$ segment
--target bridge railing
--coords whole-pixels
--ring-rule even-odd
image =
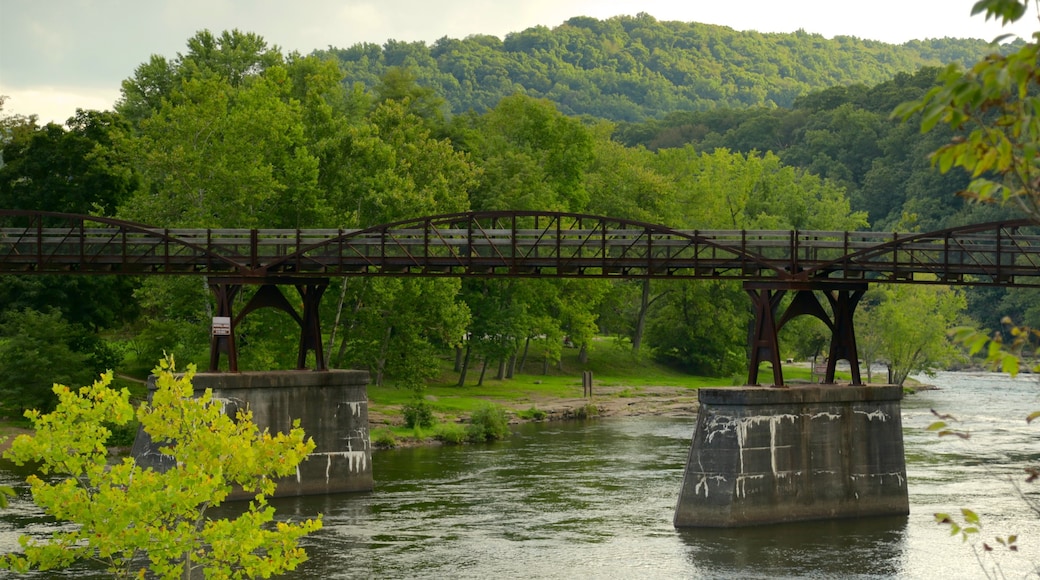
[[[234,273],[245,276],[378,274],[433,275],[546,275],[692,277],[759,279],[828,279],[983,283],[1040,286],[1040,227],[1022,222],[980,225],[923,234],[800,230],[672,230],[659,226],[583,216],[497,214],[491,217],[462,214],[357,230],[335,229],[206,229],[156,228],[107,219],[55,214],[6,219],[12,212],[0,210],[0,272],[68,271],[134,273]],[[27,221],[29,226],[11,227],[17,221]]]

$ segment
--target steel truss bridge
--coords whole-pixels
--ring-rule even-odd
[[[776,333],[788,320],[799,315],[817,316],[831,328],[832,338],[826,381],[833,382],[836,360],[850,360],[854,384],[861,383],[851,316],[870,282],[1040,287],[1040,225],[1024,220],[979,224],[924,233],[760,230],[678,230],[655,224],[599,216],[557,212],[473,212],[423,217],[360,229],[190,229],[162,228],[101,217],[61,213],[0,210],[0,274],[205,275],[217,298],[217,315],[233,320],[230,334],[214,334],[210,370],[217,370],[221,351],[228,355],[229,370],[238,371],[233,327],[245,314],[262,306],[286,310],[301,326],[299,368],[304,368],[307,353],[314,349],[319,370],[324,369],[318,306],[330,278],[352,276],[494,277],[565,277],[653,279],[741,279],[752,301],[756,317],[750,340],[749,384],[756,384],[760,361],[772,361],[775,386],[783,384]],[[233,318],[233,301],[243,285],[261,285],[248,304]],[[296,312],[277,287],[295,285],[303,301],[303,313]],[[780,312],[785,293],[794,292],[794,299]]]

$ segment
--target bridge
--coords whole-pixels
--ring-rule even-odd
[[[1025,220],[988,223],[924,233],[758,230],[680,230],[638,221],[563,212],[472,212],[424,217],[359,229],[184,229],[156,227],[103,217],[47,212],[0,210],[0,275],[205,275],[217,301],[216,316],[231,323],[213,333],[210,370],[217,371],[221,352],[228,355],[229,371],[238,372],[233,326],[255,308],[274,307],[288,312],[302,327],[297,368],[304,368],[308,352],[315,351],[318,370],[324,370],[318,306],[330,278],[352,276],[494,277],[563,277],[653,279],[740,279],[752,301],[756,319],[750,337],[749,384],[757,384],[760,362],[772,362],[774,385],[783,386],[777,334],[787,321],[802,314],[820,318],[832,332],[826,380],[833,383],[836,361],[849,360],[854,384],[861,384],[853,323],[854,310],[870,282],[1040,287],[1040,226]],[[232,302],[245,284],[262,287],[236,316]],[[303,311],[297,313],[277,287],[295,285],[302,299]],[[787,292],[795,296],[781,313],[780,305]]]

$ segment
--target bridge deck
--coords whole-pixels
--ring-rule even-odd
[[[807,231],[675,230],[658,225],[586,215],[543,212],[488,212],[436,216],[359,230],[319,229],[165,229],[104,218],[64,214],[2,210],[0,222],[0,274],[92,273],[232,276],[260,282],[269,277],[309,278],[353,275],[728,278],[753,281],[839,280],[1022,286],[1040,287],[1040,227],[1023,221],[991,223],[926,233]]]

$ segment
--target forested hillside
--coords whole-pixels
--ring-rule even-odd
[[[584,115],[617,121],[637,121],[660,118],[677,111],[700,111],[726,107],[789,107],[800,96],[816,90],[853,84],[873,85],[920,68],[958,62],[975,62],[992,49],[983,40],[937,39],[895,45],[852,37],[828,38],[802,31],[791,34],[747,32],[714,25],[657,20],[646,13],[600,20],[577,16],[554,28],[540,26],[499,37],[477,35],[461,39],[442,38],[434,43],[389,41],[382,45],[362,44],[320,52],[337,58],[346,73],[347,81],[374,87],[390,67],[407,67],[421,84],[445,98],[451,113],[490,111],[505,96],[521,94],[551,100],[566,115]]]
[[[499,38],[442,39],[431,46],[395,42],[286,55],[256,34],[236,31],[198,33],[174,59],[157,55],[128,73],[115,111],[82,111],[65,125],[39,126],[33,118],[1,116],[0,207],[109,215],[161,227],[356,228],[439,213],[498,209],[557,210],[628,218],[688,229],[931,229],[995,218],[1001,210],[962,202],[954,195],[967,184],[963,172],[937,173],[926,156],[953,134],[919,132],[919,123],[893,120],[890,111],[900,102],[918,98],[935,85],[937,66],[951,59],[978,59],[988,48],[980,41],[944,40],[895,46],[852,38],[746,33],[706,25],[665,22],[643,15],[601,21],[577,17],[554,29],[540,27]],[[740,284],[717,282],[349,278],[334,281],[321,307],[331,367],[371,369],[375,379],[417,389],[441,372],[445,361],[457,360],[459,383],[472,384],[479,364],[502,378],[523,363],[547,368],[559,360],[565,337],[579,349],[598,336],[610,336],[635,356],[651,356],[692,373],[739,377],[744,371],[750,308]],[[0,289],[0,414],[16,414],[23,405],[45,406],[52,381],[78,383],[105,367],[142,375],[167,351],[183,362],[207,362],[212,299],[204,281],[191,277],[134,279],[6,277]],[[295,367],[297,331],[287,314],[262,308],[237,324],[242,369],[275,369]],[[992,290],[967,297],[981,325],[998,310],[1030,323],[1039,316],[1034,293]],[[784,326],[784,356],[810,357],[823,346],[827,328],[804,317]],[[864,299],[863,312],[890,302],[934,304],[938,286],[915,294],[878,293]],[[41,368],[60,369],[66,374],[38,377]]]

